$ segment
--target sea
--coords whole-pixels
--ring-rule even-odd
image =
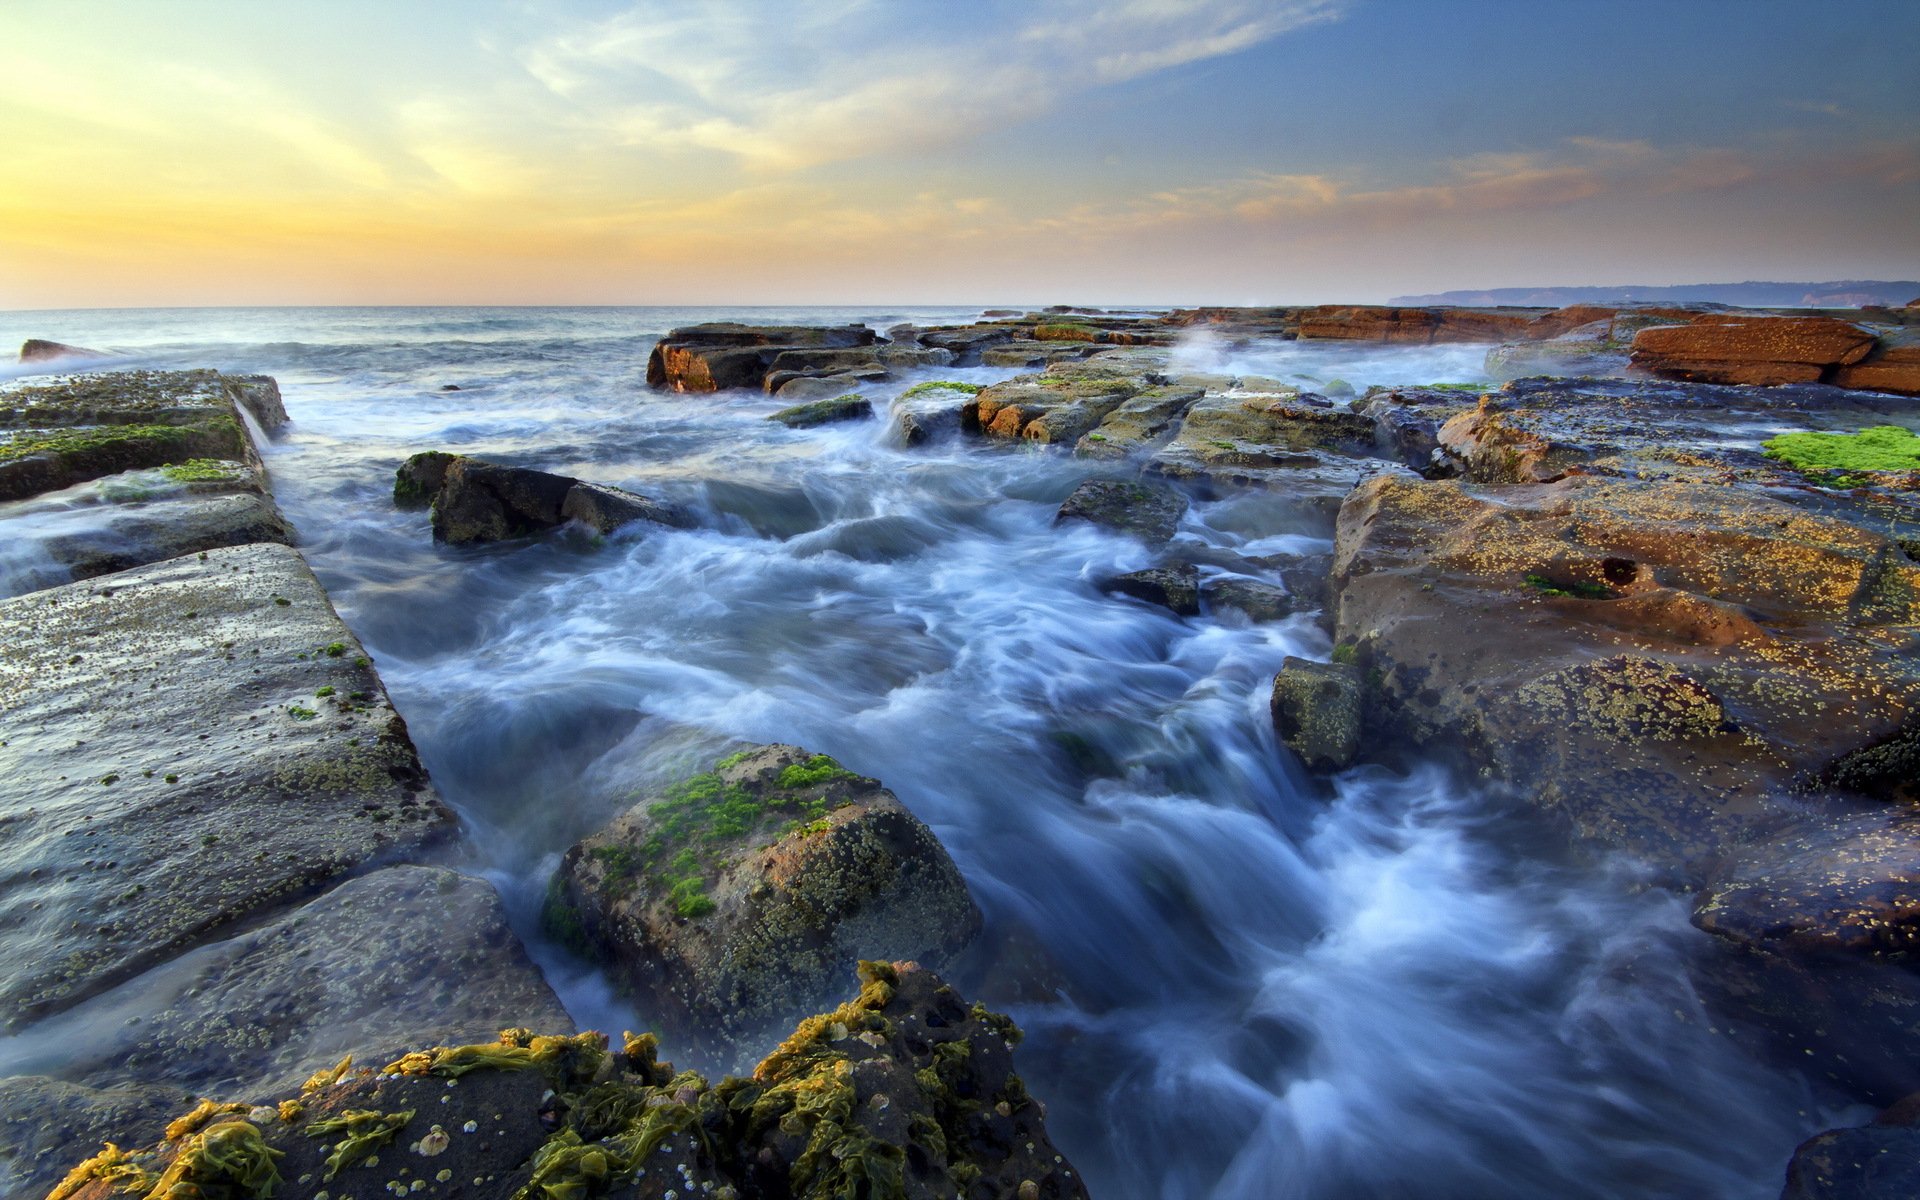
[[[264,373],[278,379],[292,424],[262,448],[276,498],[337,609],[370,652],[442,796],[461,816],[471,849],[465,868],[493,882],[540,967],[582,1027],[646,1029],[649,1015],[540,930],[539,901],[561,853],[645,794],[745,742],[794,742],[884,782],[947,846],[995,933],[1021,938],[1046,968],[1025,994],[1000,1002],[1027,1032],[1016,1061],[1058,1144],[1100,1198],[1773,1198],[1794,1145],[1818,1130],[1864,1117],[1763,1052],[1758,1035],[1710,1013],[1689,985],[1688,964],[1708,949],[1681,899],[1631,861],[1573,848],[1525,810],[1432,764],[1312,777],[1276,743],[1267,708],[1272,677],[1289,655],[1325,659],[1331,644],[1309,613],[1257,624],[1230,612],[1189,619],[1101,592],[1101,580],[1151,563],[1139,541],[1053,516],[1072,488],[1111,465],[969,440],[906,448],[883,416],[892,397],[921,379],[994,383],[1013,369],[929,368],[866,386],[881,419],[794,431],[765,419],[781,402],[752,392],[685,396],[648,389],[647,354],[667,329],[705,321],[891,326],[972,321],[980,308],[172,308],[0,313],[0,345],[39,336],[120,353],[128,365]],[[455,548],[433,542],[425,514],[391,504],[394,467],[420,450],[448,450],[630,488],[684,506],[698,524]],[[1175,348],[1175,368],[1367,386],[1479,380],[1485,348],[1280,344],[1236,349],[1199,335]],[[1203,561],[1329,553],[1327,522],[1279,492],[1244,492],[1194,504],[1177,537]],[[0,1045],[0,1072],[59,1073],[60,1045],[31,1030]],[[48,583],[26,528],[0,556],[0,594]],[[109,518],[99,495],[36,509],[48,528]],[[665,1056],[702,1066],[708,1048],[665,1046]]]

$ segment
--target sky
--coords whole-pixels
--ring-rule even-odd
[[[807,4],[552,0],[0,0],[0,308],[254,304],[1373,303],[1395,294],[1504,286],[1920,278],[1920,0],[979,0],[821,0]]]

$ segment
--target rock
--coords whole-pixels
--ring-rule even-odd
[[[1338,339],[1423,344],[1448,342],[1503,341],[1522,336],[1537,314],[1537,310],[1506,311],[1478,309],[1412,308],[1324,305],[1301,310],[1297,318],[1297,332],[1300,339]]]
[[[853,348],[812,348],[781,350],[768,365],[768,379],[784,373],[817,374],[826,375],[865,370],[881,370],[882,365],[877,356],[879,348],[871,345]]]
[[[1359,668],[1350,663],[1313,661],[1289,656],[1274,681],[1270,705],[1276,736],[1311,769],[1319,771],[1340,770],[1352,764],[1357,759],[1362,731],[1362,690]]]
[[[1023,375],[982,389],[963,408],[963,429],[993,437],[1070,445],[1097,426],[1113,410],[1140,390],[1141,383],[1127,374],[1077,365],[1034,375]]]
[[[97,1089],[45,1077],[19,1076],[0,1078],[0,1082],[0,1194],[30,1200],[47,1195],[77,1162],[94,1153],[107,1140],[135,1147],[160,1141],[169,1122],[195,1104],[195,1098],[183,1088],[160,1085],[142,1085]]]
[[[1763,385],[1820,381],[1834,368],[1858,363],[1874,349],[1875,336],[1855,325],[1828,317],[1742,316],[1718,313],[1699,316],[1691,324],[1641,329],[1633,338],[1632,365],[1664,377],[1716,383]]]
[[[222,384],[235,401],[258,422],[264,432],[271,435],[290,423],[276,379],[261,375],[221,375]]]
[[[1509,423],[1495,403],[1493,394],[1481,395],[1477,407],[1454,416],[1441,427],[1436,436],[1442,453],[1461,465],[1464,475],[1478,482],[1495,483],[1545,482],[1565,476],[1567,465],[1587,459],[1584,447],[1560,445],[1537,434]]]
[[[1507,343],[1489,350],[1485,362],[1485,371],[1490,379],[1504,380],[1536,375],[1603,377],[1623,375],[1631,362],[1627,344],[1612,339],[1613,322],[1610,318],[1575,328],[1548,340]]]
[[[828,399],[786,408],[772,414],[767,419],[794,428],[807,428],[830,423],[871,419],[874,414],[870,400],[856,394],[847,394]]]
[[[797,375],[784,379],[770,390],[778,399],[796,403],[835,398],[848,394],[849,390],[863,383],[883,382],[890,377],[883,369],[869,372],[850,372],[816,376]],[[769,383],[776,377],[769,376]]]
[[[689,519],[677,510],[639,494],[532,469],[503,466],[463,456],[426,451],[409,458],[397,471],[393,497],[400,508],[419,508],[421,496],[430,496],[432,529],[435,539],[455,544],[496,541],[533,535],[578,520],[603,535],[637,521],[683,527]]]
[[[1915,624],[1920,568],[1885,538],[1848,522],[1799,509],[1766,493],[1713,483],[1647,482],[1575,475],[1555,483],[1483,490],[1454,483],[1378,478],[1359,487],[1341,510],[1334,572],[1340,639],[1359,642],[1381,679],[1381,701],[1406,736],[1466,754],[1474,765],[1513,782],[1527,799],[1565,814],[1580,831],[1673,866],[1695,882],[1743,841],[1764,836],[1805,803],[1788,798],[1835,763],[1902,730],[1920,696],[1920,670],[1891,647]]]
[[[728,757],[713,769],[636,805],[606,829],[569,849],[552,881],[546,917],[549,930],[583,951],[603,958],[670,1028],[717,1039],[736,1049],[765,1035],[830,997],[855,961],[877,954],[941,963],[960,952],[977,934],[981,919],[952,861],[929,830],[878,783],[793,746],[769,745]]]
[[[1196,616],[1200,612],[1197,568],[1187,562],[1169,566],[1152,568],[1121,574],[1106,581],[1103,590],[1128,596],[1166,608],[1180,616]]]
[[[1907,1111],[1890,1110],[1869,1126],[1825,1131],[1801,1143],[1790,1160],[1781,1200],[1906,1200],[1920,1194],[1920,1130]]]
[[[929,347],[889,345],[876,347],[876,356],[883,367],[891,369],[903,369],[938,367],[952,364],[956,356],[951,350]]]
[[[19,353],[19,363],[51,362],[66,359],[103,359],[112,357],[104,352],[41,339],[28,339],[23,344]]]
[[[137,503],[70,510],[74,520],[64,521],[41,542],[48,557],[64,569],[64,578],[47,580],[39,586],[82,580],[203,551],[264,542],[292,543],[294,533],[272,502],[259,494],[245,491],[222,495],[196,495]]]
[[[0,500],[18,499],[127,471],[189,464],[197,460],[257,461],[242,431],[236,405],[244,399],[272,415],[278,389],[254,376],[231,380],[211,371],[171,372],[131,371],[92,373],[0,387]]]
[[[953,366],[979,365],[981,352],[989,347],[1003,344],[1013,340],[1013,330],[1006,326],[992,325],[976,325],[961,327],[924,330],[919,335],[920,345],[948,351],[954,355]]]
[[[1058,510],[1055,523],[1081,520],[1137,536],[1151,546],[1161,546],[1170,541],[1189,506],[1187,499],[1175,490],[1164,485],[1112,480],[1089,480],[1079,485]]]
[[[412,455],[397,469],[393,495],[395,506],[404,509],[417,509],[429,507],[443,485],[448,468],[461,456],[439,451],[426,451]]]
[[[491,884],[441,867],[395,866],[353,879],[271,923],[163,965],[70,1016],[54,1017],[25,1036],[61,1046],[62,1074],[97,1087],[159,1079],[208,1095],[250,1098],[299,1087],[302,1080],[351,1053],[390,1059],[417,1045],[488,1040],[505,1024],[571,1032],[570,1020],[514,936]],[[90,1016],[98,1009],[119,1019],[109,1025]]]
[[[505,1030],[494,1043],[418,1050],[376,1069],[321,1073],[298,1092],[254,1109],[205,1105],[172,1125],[173,1139],[121,1154],[109,1151],[74,1168],[63,1193],[75,1200],[107,1200],[127,1187],[151,1188],[162,1171],[205,1195],[218,1195],[233,1170],[255,1180],[248,1193],[294,1184],[291,1195],[371,1193],[381,1184],[439,1195],[446,1186],[475,1200],[604,1194],[628,1200],[663,1200],[675,1196],[886,1196],[922,1200],[968,1195],[1085,1200],[1085,1185],[1047,1137],[1043,1108],[1028,1095],[1011,1062],[1019,1031],[1010,1020],[964,1001],[931,972],[910,963],[865,963],[857,998],[806,1020],[747,1077],[715,1082],[658,1060],[653,1036],[628,1036],[620,1053],[609,1053],[602,1035],[536,1036],[526,1029]]]
[[[1328,520],[1352,486],[1368,475],[1393,466],[1372,456],[1374,424],[1370,419],[1304,402],[1301,393],[1290,390],[1236,390],[1209,393],[1189,407],[1177,435],[1149,459],[1150,472],[1183,482],[1207,495],[1230,489],[1256,487],[1283,490]]]
[[[1188,409],[1206,393],[1205,387],[1181,382],[1144,387],[1108,412],[1095,429],[1082,436],[1075,445],[1076,456],[1096,458],[1121,458],[1152,451],[1170,440]]]
[[[972,396],[981,390],[978,385],[954,381],[928,381],[909,388],[896,397],[890,407],[895,438],[901,445],[912,446],[921,445],[959,433]]]
[[[1867,356],[1855,364],[1839,367],[1831,380],[1838,387],[1885,392],[1910,396],[1920,396],[1920,335],[1911,328],[1881,336]]]
[[[453,832],[453,821],[429,785],[405,731],[362,651],[297,553],[281,545],[255,545],[212,551],[0,602],[0,626],[10,651],[0,658],[0,710],[6,713],[0,772],[8,781],[0,812],[10,834],[0,845],[0,953],[13,965],[0,987],[0,1025],[62,1010],[168,957],[379,860],[417,853]]]
[[[683,392],[708,392],[729,388],[760,388],[772,364],[784,353],[796,350],[829,350],[872,346],[876,339],[874,331],[864,326],[820,327],[786,326],[748,326],[731,323],[712,323],[673,330],[653,348],[647,371],[648,386]]]
[[[1238,610],[1256,622],[1278,621],[1292,614],[1295,599],[1285,589],[1254,580],[1234,577],[1210,579],[1202,589],[1202,598],[1213,608],[1228,608]]]

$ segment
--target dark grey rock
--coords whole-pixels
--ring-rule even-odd
[[[1181,616],[1199,615],[1198,569],[1188,562],[1122,574],[1107,581],[1103,586],[1107,591],[1125,595],[1166,608]]]
[[[1337,770],[1352,764],[1358,754],[1362,725],[1362,693],[1359,669],[1352,664],[1314,661],[1289,656],[1275,679],[1270,706],[1277,736],[1313,770]]]
[[[1151,546],[1161,546],[1170,541],[1189,506],[1188,500],[1176,490],[1165,485],[1124,480],[1088,480],[1077,486],[1057,511],[1056,522],[1081,520],[1136,536]]]

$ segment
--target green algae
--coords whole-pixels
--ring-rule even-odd
[[[786,789],[804,788],[840,780],[850,780],[860,778],[856,774],[843,768],[836,760],[827,755],[815,754],[806,763],[790,765],[783,770],[779,778],[779,786]]]
[[[1605,586],[1589,582],[1579,581],[1557,582],[1539,574],[1528,574],[1524,579],[1525,585],[1544,598],[1576,598],[1590,600],[1606,600],[1615,598],[1613,591]]]
[[[239,463],[229,460],[202,458],[193,458],[183,462],[163,467],[162,474],[170,480],[183,483],[217,483],[234,481],[242,477],[244,469]]]
[[[343,1134],[326,1159],[324,1179],[331,1181],[342,1170],[358,1164],[392,1141],[398,1133],[415,1115],[415,1110],[391,1113],[362,1109],[353,1109],[309,1123],[304,1130],[307,1136],[318,1139],[328,1138],[335,1134]]]
[[[266,1145],[257,1127],[247,1121],[233,1120],[216,1124],[196,1136],[153,1185],[148,1197],[169,1200],[186,1197],[204,1200],[271,1200],[282,1181],[276,1162],[285,1153]]]
[[[906,400],[930,393],[944,391],[975,395],[982,389],[982,385],[964,382],[947,380],[938,380],[919,383],[910,387],[899,395],[898,400]]]
[[[75,1166],[49,1194],[46,1200],[67,1200],[93,1182],[105,1182],[114,1191],[145,1195],[152,1190],[159,1177],[137,1159],[109,1141],[101,1152]]]
[[[1887,425],[1871,427],[1852,434],[1807,431],[1779,435],[1763,442],[1763,450],[1767,456],[1804,471],[1825,470],[1879,472],[1920,471],[1920,436],[1903,427]]]
[[[1091,343],[1102,341],[1105,336],[1101,331],[1087,325],[1076,323],[1049,323],[1034,326],[1032,334],[1033,339],[1037,341],[1070,341]]]

